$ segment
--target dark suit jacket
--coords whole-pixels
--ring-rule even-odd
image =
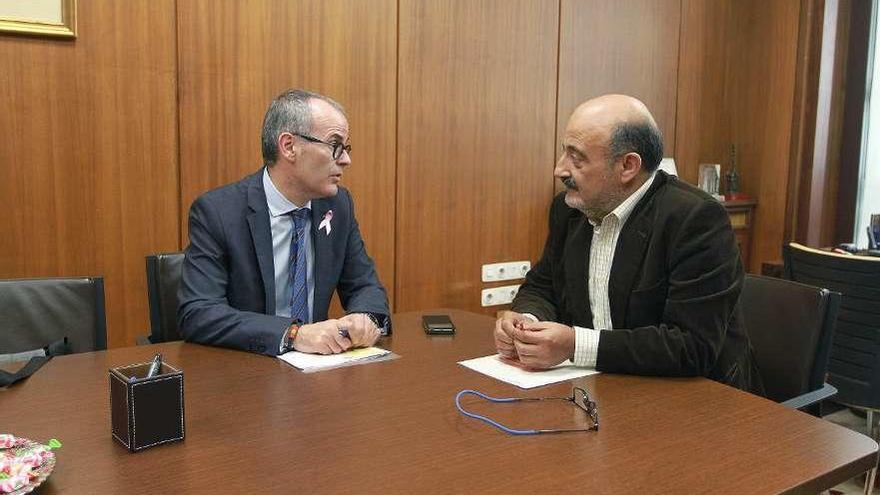
[[[596,367],[599,371],[645,375],[672,376],[702,376],[761,394],[762,388],[742,321],[738,302],[744,274],[734,235],[724,207],[702,191],[660,171],[654,182],[630,215],[619,236],[609,280],[610,309],[614,331],[601,331]],[[593,328],[593,318],[589,302],[589,257],[593,228],[582,213],[567,206],[561,193],[551,207],[549,233],[542,257],[530,272],[513,303],[513,311],[530,313],[542,320]]]
[[[186,251],[179,297],[178,321],[183,337],[189,341],[235,348],[276,356],[292,319],[276,316],[273,253],[270,219],[260,171],[237,182],[205,193],[192,204],[189,216],[190,244]],[[341,187],[335,197],[312,200],[312,230],[314,254],[314,288],[313,321],[326,321],[330,299],[334,290],[338,291],[342,305],[349,312],[367,312],[385,316],[389,315],[386,293],[378,278],[372,261],[366,252],[354,214],[353,202],[348,191]],[[333,210],[330,235],[316,229],[328,210]]]

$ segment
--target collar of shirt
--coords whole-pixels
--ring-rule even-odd
[[[275,186],[268,172],[268,167],[264,167],[263,184],[266,197],[267,205],[271,216],[276,217],[284,215],[290,212],[301,208],[286,198]],[[311,201],[309,201],[302,207],[307,208],[311,208]]]
[[[596,232],[607,223],[613,223],[618,227],[624,224],[637,204],[647,192],[655,178],[657,172],[652,172],[648,179],[633,193],[623,201],[611,212],[605,216],[599,224],[589,219],[588,220]]]

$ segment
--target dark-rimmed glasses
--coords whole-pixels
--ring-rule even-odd
[[[310,142],[323,144],[331,147],[331,155],[333,160],[338,160],[342,155],[343,151],[344,151],[350,154],[352,149],[351,145],[347,145],[340,142],[327,142],[308,135],[296,133],[292,133],[292,134],[300,137]]]
[[[574,387],[571,396],[565,397],[547,397],[531,398],[525,397],[499,398],[491,397],[480,392],[468,389],[460,391],[455,398],[456,405],[460,412],[469,417],[483,421],[503,431],[513,435],[529,435],[551,433],[558,433],[586,431],[599,431],[599,422],[597,406],[586,390],[580,387]],[[463,408],[460,401],[461,397],[468,394],[477,396],[492,402],[501,403],[506,403],[532,401],[566,401],[571,402],[587,414],[592,424],[587,428],[544,429],[518,430],[507,427],[487,417],[467,411]]]

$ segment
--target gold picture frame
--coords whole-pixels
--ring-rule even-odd
[[[0,0],[0,34],[5,33],[72,38],[76,38],[76,0]]]

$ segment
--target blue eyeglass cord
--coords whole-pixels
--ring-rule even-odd
[[[494,403],[508,403],[520,401],[520,398],[499,398],[491,397],[475,390],[467,389],[461,391],[456,395],[455,400],[456,405],[459,411],[466,416],[482,421],[500,430],[512,435],[535,435],[542,432],[534,429],[528,430],[520,430],[507,427],[485,416],[479,415],[468,411],[463,408],[460,401],[461,397],[467,394],[475,395]]]

